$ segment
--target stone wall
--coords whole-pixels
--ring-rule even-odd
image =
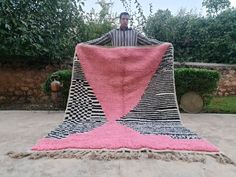
[[[22,105],[26,104],[31,105],[35,105],[34,109],[51,109],[52,103],[51,98],[43,93],[42,89],[42,85],[48,76],[50,74],[60,69],[71,69],[72,65],[71,61],[70,61],[60,65],[49,65],[39,68],[32,67],[28,66],[12,65],[6,65],[0,64],[0,109],[14,109],[21,108]],[[211,69],[219,71],[221,75],[221,77],[218,88],[216,94],[221,96],[234,95],[236,94],[236,65],[215,64],[201,63],[181,63],[175,62],[175,68],[186,67]],[[29,109],[33,109],[30,106]]]
[[[220,74],[220,81],[219,81],[217,90],[216,95],[222,96],[235,95],[236,95],[236,65],[223,64],[205,63],[197,63],[189,62],[183,63],[175,62],[175,68],[185,67],[188,68],[201,68],[213,70],[217,70]]]
[[[58,70],[63,69],[71,69],[72,65],[71,63],[67,63],[60,65],[47,65],[39,68],[35,67],[13,64],[15,65],[6,65],[0,64],[0,109],[8,109],[14,108],[18,109],[24,108],[24,105],[32,105],[36,108],[34,109],[41,108],[49,108],[49,106],[52,106],[52,102],[49,96],[44,94],[42,90],[42,85],[45,81],[47,79],[48,75]]]

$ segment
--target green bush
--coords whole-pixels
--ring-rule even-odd
[[[220,75],[217,71],[204,69],[188,68],[177,68],[179,69],[175,69],[175,78],[176,92],[178,101],[180,101],[181,96],[185,93],[191,91],[192,91],[196,92],[202,96],[204,100],[204,104],[207,105],[211,99],[212,97],[213,92],[216,90],[220,76]]]
[[[58,71],[53,73],[49,75],[42,88],[44,93],[48,95],[52,94],[51,93],[51,89],[50,85],[53,80],[55,79],[59,81],[60,81],[61,84],[63,84],[63,86],[60,90],[60,91],[62,98],[62,103],[64,108],[66,104],[69,92],[70,85],[72,73],[71,70],[60,70]]]

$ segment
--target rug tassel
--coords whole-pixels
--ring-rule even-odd
[[[168,161],[178,161],[193,162],[197,162],[206,163],[206,156],[211,157],[217,161],[218,163],[225,164],[231,164],[236,166],[236,165],[230,158],[223,154],[222,153],[218,154],[205,154],[190,152],[157,152],[149,150],[131,151],[127,150],[109,151],[102,150],[88,151],[80,151],[72,150],[68,151],[65,150],[61,151],[54,151],[56,152],[51,151],[41,152],[43,151],[35,152],[19,152],[21,153],[11,151],[5,154],[14,159],[21,159],[26,158],[34,160],[44,158],[51,158],[53,159],[70,158],[82,159],[101,160],[127,159],[129,160],[134,159],[142,159],[140,158],[154,159]]]

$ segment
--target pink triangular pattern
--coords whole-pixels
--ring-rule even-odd
[[[170,45],[169,43],[165,43],[158,46],[146,47],[118,47],[114,48],[100,47],[82,44],[78,44],[76,48],[77,56],[78,56],[86,79],[92,88],[96,96],[100,103],[108,121],[114,121],[119,119],[133,109],[138,103],[153,75],[158,68],[163,57],[163,56]]]

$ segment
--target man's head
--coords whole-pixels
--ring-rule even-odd
[[[129,15],[130,14],[126,12],[122,12],[120,15],[120,26],[121,28],[125,28],[128,27]]]

